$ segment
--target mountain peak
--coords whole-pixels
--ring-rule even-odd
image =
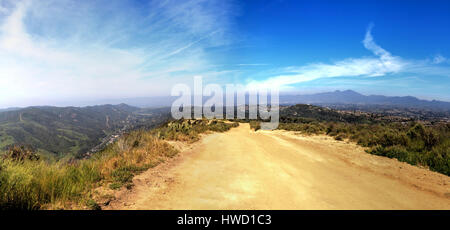
[[[348,90],[340,91],[341,90],[336,90],[335,93],[342,93],[348,95],[363,95],[359,93],[349,89]]]
[[[348,104],[371,105],[383,105],[396,106],[408,108],[416,108],[435,109],[450,111],[450,102],[439,101],[435,100],[432,101],[422,100],[412,96],[396,96],[396,97],[377,95],[371,95],[367,96],[349,89],[344,91],[338,90],[334,91],[314,94],[293,96],[285,96],[280,99],[281,103],[292,104],[300,103],[307,104],[316,104],[320,105],[325,104]]]

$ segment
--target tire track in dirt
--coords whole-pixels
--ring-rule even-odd
[[[325,136],[301,136],[285,131],[251,131],[248,124],[243,124],[227,132],[207,135],[198,142],[184,149],[177,158],[167,163],[162,164],[134,178],[134,187],[131,191],[123,193],[105,209],[450,209],[450,177],[394,160],[365,153],[362,148],[353,144],[337,141]]]

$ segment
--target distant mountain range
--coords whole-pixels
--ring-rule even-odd
[[[366,96],[351,90],[340,91],[338,91],[305,95],[280,95],[280,104],[292,105],[293,104],[303,104],[326,105],[346,104],[361,105],[376,105],[393,106],[407,108],[415,108],[437,110],[441,110],[450,111],[450,102],[439,101],[435,100],[430,101],[428,100],[423,100],[410,96],[392,96],[372,95]]]
[[[450,102],[434,100],[423,100],[410,96],[393,96],[371,95],[367,96],[351,90],[338,91],[303,95],[280,95],[280,104],[287,105],[303,104],[324,105],[370,105],[389,106],[393,107],[412,108],[438,110],[450,111]],[[177,97],[172,97],[169,96],[165,97],[133,98],[121,100],[115,100],[111,103],[125,103],[133,106],[142,107],[157,107],[170,106]],[[207,99],[205,96],[204,101]]]
[[[280,95],[280,104],[284,105],[309,104],[325,106],[332,105],[371,105],[397,107],[438,110],[450,111],[450,102],[434,100],[422,100],[412,96],[394,96],[372,95],[367,96],[351,90],[347,90],[343,91],[337,90],[338,91],[303,95]],[[170,107],[172,104],[178,97],[170,96],[161,96],[157,97],[145,97],[135,98],[113,99],[97,101],[93,101],[77,102],[70,105],[77,106],[96,105],[111,104],[117,104],[124,103],[128,105],[143,108],[153,108]],[[17,110],[21,108],[6,108],[4,109],[0,109],[0,112]],[[208,97],[204,97],[203,101],[207,101]]]

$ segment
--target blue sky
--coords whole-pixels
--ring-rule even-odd
[[[81,100],[88,100],[169,95],[171,87],[178,83],[192,84],[193,76],[202,75],[205,83],[237,83],[252,87],[268,87],[279,86],[284,93],[298,94],[351,89],[364,94],[411,95],[426,99],[450,100],[450,1],[266,1],[262,0],[230,1],[221,0],[215,1],[140,1],[0,0],[0,107],[54,104],[59,105]]]

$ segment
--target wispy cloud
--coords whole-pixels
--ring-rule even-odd
[[[237,11],[233,2],[222,0],[197,0],[183,1],[173,0],[134,1],[109,1],[105,0],[91,1],[61,0],[0,0],[0,107],[42,104],[55,104],[55,100],[77,100],[165,95],[169,94],[171,87],[177,83],[191,83],[193,75],[203,75],[205,83],[212,82],[221,84],[232,83],[246,84],[250,87],[269,87],[278,86],[286,89],[300,83],[321,79],[348,77],[370,78],[410,72],[416,74],[450,76],[448,59],[439,54],[430,60],[409,60],[392,54],[377,44],[372,35],[372,26],[368,27],[362,45],[370,52],[369,56],[348,58],[329,63],[320,62],[281,68],[267,60],[246,60],[239,64],[219,55],[217,50],[225,50],[233,45],[233,36],[239,36],[233,20]]]
[[[152,95],[170,92],[170,86],[195,74],[208,73],[212,64],[206,49],[210,47],[226,45],[231,40],[228,36],[232,15],[232,5],[223,1],[205,1],[201,0],[185,1],[151,1],[147,4],[137,6],[119,1],[89,1],[83,2],[68,0],[11,1],[0,0],[0,105],[9,106],[33,103],[34,98],[49,99],[119,97]]]
[[[241,63],[243,64],[238,64],[238,66],[265,66],[269,64],[257,63]]]
[[[443,62],[448,62],[449,60],[440,54],[436,55],[433,59],[433,63],[438,64],[445,63]]]
[[[399,73],[410,72],[418,73],[424,70],[428,71],[428,74],[450,74],[450,69],[436,67],[426,61],[407,60],[393,55],[375,43],[372,33],[373,25],[371,24],[368,28],[362,42],[365,48],[373,53],[372,57],[349,58],[329,64],[321,63],[313,63],[301,66],[285,68],[279,72],[283,73],[264,80],[248,80],[247,88],[268,88],[276,86],[281,88],[290,89],[291,85],[321,79],[343,77],[376,77]],[[442,61],[440,58],[438,61]]]

